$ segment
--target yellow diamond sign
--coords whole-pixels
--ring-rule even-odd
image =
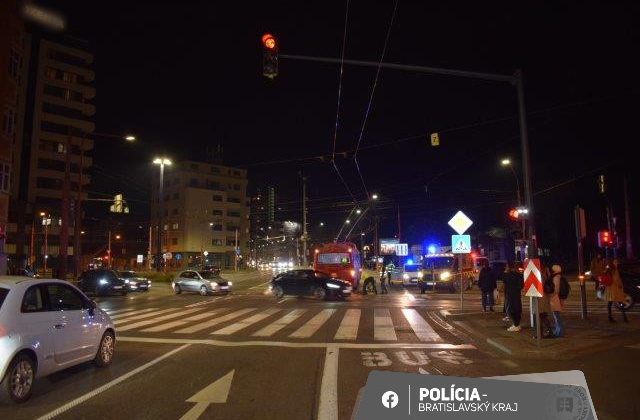
[[[448,223],[459,235],[462,235],[474,222],[461,211],[458,211],[451,219]]]

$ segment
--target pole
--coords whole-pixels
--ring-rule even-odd
[[[235,247],[234,252],[235,256],[234,267],[234,271],[238,272],[238,230],[236,227],[235,232]]]
[[[74,244],[74,273],[77,278],[80,274],[81,258],[81,241],[82,209],[81,205],[82,201],[82,188],[84,149],[84,141],[86,134],[80,139],[79,177],[78,181],[76,201],[75,202]]]
[[[35,270],[34,248],[35,240],[35,220],[32,220],[31,232],[30,247],[30,252],[29,265],[31,269]]]
[[[45,221],[44,234],[45,234],[44,243],[45,252],[44,259],[44,268],[45,274],[46,276],[48,257],[48,227],[51,219],[49,215]]]
[[[586,292],[584,274],[584,261],[583,242],[582,244],[583,237],[586,233],[584,215],[584,211],[581,207],[577,205],[574,211],[575,228],[577,245],[578,278],[580,286],[581,308],[581,317],[584,321],[587,317],[587,309]]]
[[[541,329],[540,320],[539,303],[539,299],[538,297],[534,297],[535,310],[536,318],[536,341],[537,347],[541,347]]]
[[[59,233],[59,250],[58,254],[59,258],[58,265],[58,277],[64,279],[66,275],[69,237],[69,213],[70,191],[70,168],[71,128],[66,139],[65,152],[65,171],[63,183],[63,187],[61,205],[61,225]]]
[[[401,239],[401,227],[400,216],[400,212],[399,203],[397,206],[397,218],[398,236],[398,240],[400,243]]]
[[[624,176],[624,189],[625,211],[625,232],[626,257],[630,260],[634,259],[633,247],[632,242],[631,229],[630,210],[629,206],[628,183],[627,176]]]
[[[519,179],[512,164],[509,165],[516,182],[516,188],[518,207],[522,207],[522,200],[520,186]],[[524,215],[521,219],[521,230],[522,228],[521,236],[522,240],[526,242],[526,233],[525,218]],[[522,254],[520,259],[524,260],[525,256],[526,255]]]
[[[111,268],[112,266],[112,256],[111,241],[111,237],[112,233],[110,228],[108,231],[108,247],[107,251],[108,259],[108,268]]]
[[[147,262],[148,270],[151,270],[152,266],[152,257],[151,259],[152,253],[152,224],[150,224],[149,227],[149,232],[148,247]]]
[[[307,252],[307,207],[306,184],[306,180],[307,178],[303,176],[302,178],[303,184],[302,183],[303,215],[303,233],[302,237],[303,247],[303,264],[306,269],[308,267]]]
[[[160,165],[159,184],[158,201],[158,224],[157,245],[156,268],[160,273],[162,264],[161,257],[162,259],[162,238],[163,216],[163,203],[164,199],[163,194],[164,162],[161,162]]]

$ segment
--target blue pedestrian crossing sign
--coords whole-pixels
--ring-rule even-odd
[[[471,253],[471,244],[470,235],[452,235],[452,253]]]

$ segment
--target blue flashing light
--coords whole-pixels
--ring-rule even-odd
[[[413,259],[408,259],[406,263],[408,265],[412,265],[414,264]]]
[[[437,250],[437,248],[434,244],[428,246],[428,253],[431,254],[435,254]]]

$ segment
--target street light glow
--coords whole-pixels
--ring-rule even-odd
[[[154,164],[167,165],[171,165],[172,163],[172,161],[170,159],[157,157],[153,161]]]
[[[356,212],[357,214],[361,214],[361,210],[359,209],[357,209]]]
[[[47,214],[44,212],[40,212],[40,216],[43,217]]]
[[[379,198],[378,194],[374,194],[376,193],[372,194],[371,198],[374,200],[377,200]]]
[[[137,138],[133,135],[126,135],[125,138],[126,141],[135,141],[136,139]]]
[[[501,163],[503,166],[507,166],[511,164],[511,160],[507,158],[503,159],[502,159]]]
[[[348,224],[350,223],[350,220],[348,219],[346,219],[345,223]]]
[[[320,222],[320,226],[323,227],[324,226],[324,222]]]

